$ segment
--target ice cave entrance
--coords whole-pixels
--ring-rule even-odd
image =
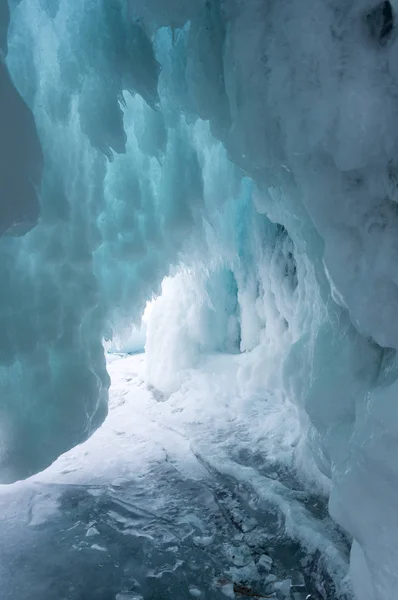
[[[114,333],[111,340],[103,340],[104,349],[107,355],[118,354],[137,354],[145,352],[145,348],[147,333],[147,326],[151,311],[154,305],[155,299],[152,299],[147,302],[145,309],[137,325],[133,325],[129,324],[121,328],[118,333]]]

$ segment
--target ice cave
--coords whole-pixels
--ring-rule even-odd
[[[211,600],[261,598],[280,600],[398,600],[398,0],[0,0],[0,600]]]

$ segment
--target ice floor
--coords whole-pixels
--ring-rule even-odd
[[[260,397],[243,398],[236,387],[238,356],[212,357],[200,370],[187,372],[180,390],[168,398],[145,385],[145,355],[110,355],[109,366],[112,382],[109,416],[102,428],[87,442],[63,456],[47,470],[27,481],[0,488],[0,600],[172,600],[262,597],[298,600],[349,599],[347,578],[348,543],[327,516],[326,498],[302,483],[289,467],[289,450],[295,443],[294,415],[289,407],[277,411],[276,406]],[[264,421],[266,405],[275,435],[272,453]],[[277,440],[277,422],[285,419],[285,428],[291,427],[290,437]],[[279,443],[279,455],[274,451]]]

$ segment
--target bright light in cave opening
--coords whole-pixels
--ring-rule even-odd
[[[141,353],[145,351],[147,328],[148,323],[156,298],[154,298],[147,302],[145,309],[141,317],[140,324],[127,326],[121,331],[115,333],[113,339],[108,341],[105,339],[103,343],[105,351],[109,354],[118,353],[130,353],[132,354]]]

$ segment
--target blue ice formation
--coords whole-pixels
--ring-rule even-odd
[[[37,189],[40,183],[42,164],[42,156],[33,116],[15,88],[5,64],[5,59],[7,52],[7,30],[9,19],[9,10],[7,0],[1,0],[0,5],[0,87],[1,91],[0,104],[0,129],[1,133],[0,152],[0,188],[2,192],[2,197],[0,205],[0,235],[20,235],[24,233],[37,223],[39,211],[39,205]]]
[[[311,450],[320,471],[332,480],[330,512],[354,539],[352,558],[353,581],[358,598],[389,599],[397,583],[398,529],[395,495],[398,485],[397,393],[398,301],[398,137],[396,5],[396,1],[346,0],[79,0],[11,0],[7,66],[16,88],[33,113],[45,163],[40,183],[41,154],[30,114],[12,87],[2,62],[0,102],[14,94],[1,114],[1,233],[18,224],[14,234],[0,238],[1,295],[0,380],[0,473],[4,482],[24,477],[49,465],[59,454],[88,437],[106,417],[108,381],[102,342],[136,319],[170,270],[183,264],[178,305],[185,315],[200,293],[204,299],[184,322],[184,339],[194,354],[211,351],[253,353],[253,367],[247,377],[258,390],[270,384],[263,371],[272,372],[272,385],[300,409],[303,441]],[[373,589],[369,596],[358,573],[371,574]],[[153,362],[152,377],[161,388],[162,373]],[[156,363],[158,350],[148,342]]]

